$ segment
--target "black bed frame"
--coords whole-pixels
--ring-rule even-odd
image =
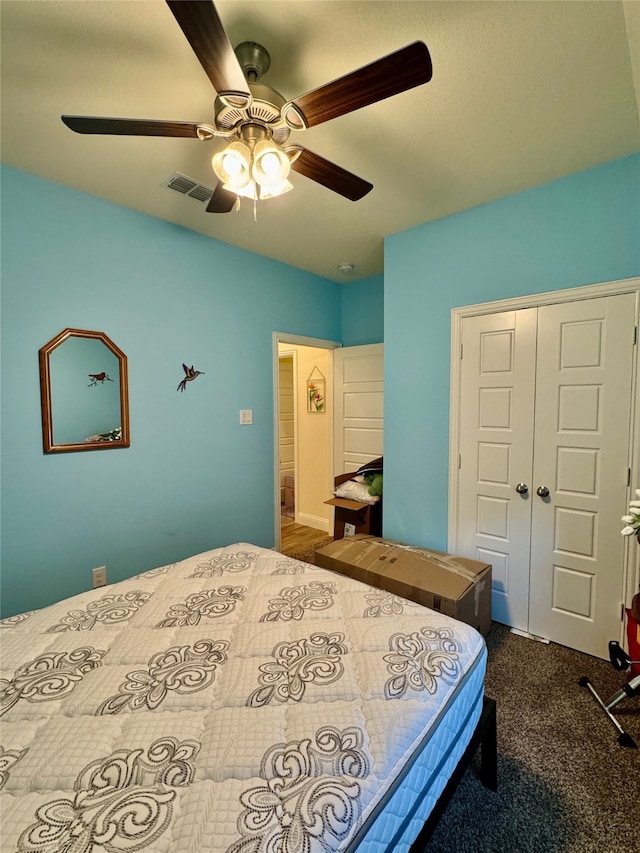
[[[470,764],[479,746],[480,749],[480,762],[479,777],[483,785],[497,792],[497,726],[495,701],[485,696],[483,700],[483,707],[479,721],[467,747],[423,827],[410,849],[409,853],[423,853],[450,801],[459,783]]]

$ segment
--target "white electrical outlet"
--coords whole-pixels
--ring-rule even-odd
[[[240,410],[240,424],[244,425],[245,424],[252,424],[252,410]]]
[[[93,584],[93,588],[97,588],[106,585],[107,581],[107,571],[106,566],[102,566],[93,569],[92,572]]]

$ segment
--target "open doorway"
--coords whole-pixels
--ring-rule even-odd
[[[297,352],[282,344],[279,354],[279,393],[278,397],[279,409],[279,446],[278,463],[279,473],[281,518],[286,518],[295,521],[295,477],[296,455],[295,441],[296,435],[296,390],[295,385]]]
[[[333,484],[333,363],[332,352],[339,344],[334,342],[274,332],[274,434],[275,547],[282,552],[285,539],[288,551],[300,552],[330,538],[333,524],[332,509],[324,503],[331,495]],[[315,389],[315,399],[309,400],[309,389]]]

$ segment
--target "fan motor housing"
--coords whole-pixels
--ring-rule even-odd
[[[280,118],[281,109],[286,102],[282,95],[270,87],[259,83],[248,83],[253,99],[251,105],[245,110],[241,110],[235,107],[226,105],[217,97],[214,106],[216,127],[221,130],[228,131],[243,123],[250,121],[267,127]],[[274,142],[281,145],[288,139],[290,132],[288,126],[284,125],[276,128],[270,128]]]

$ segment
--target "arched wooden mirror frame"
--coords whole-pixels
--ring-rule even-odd
[[[40,382],[43,438],[44,453],[54,453],[124,448],[130,446],[129,427],[128,383],[127,357],[104,332],[67,328],[62,331],[39,350]],[[120,411],[120,438],[110,438],[106,432],[105,437],[95,441],[85,440],[68,443],[56,443],[55,436],[52,395],[51,354],[71,338],[94,339],[100,341],[118,360]]]

